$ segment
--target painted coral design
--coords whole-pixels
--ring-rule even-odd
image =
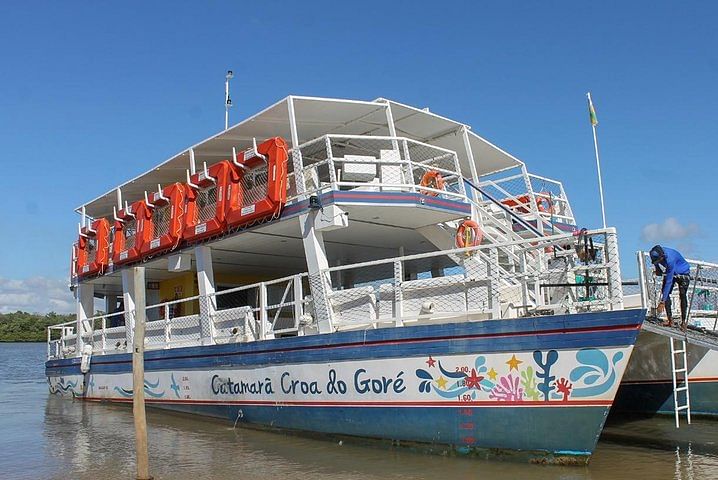
[[[556,375],[559,356],[559,351],[553,350],[532,352],[532,361],[515,353],[505,357],[496,357],[491,367],[487,362],[487,358],[482,355],[475,358],[474,365],[461,364],[457,365],[446,364],[446,359],[430,357],[424,361],[426,367],[416,369],[416,375],[419,382],[418,389],[420,393],[436,395],[446,399],[475,400],[487,398],[499,402],[543,401],[547,402],[556,401],[566,402],[574,398],[591,396],[603,393],[615,383],[616,371],[614,367],[623,357],[622,352],[616,352],[609,361],[606,352],[592,347],[578,351],[575,357],[579,365],[573,368],[568,375]],[[502,377],[500,372],[509,372]],[[501,359],[511,358],[505,362]]]
[[[524,393],[526,398],[537,402],[540,398],[540,393],[537,388],[537,384],[535,374],[533,367],[529,366],[521,372],[521,377],[522,379],[521,384],[524,388]]]
[[[489,398],[501,401],[523,401],[524,389],[519,386],[520,378],[511,374],[509,374],[500,378],[498,383],[494,387],[489,394]]]
[[[556,383],[556,387],[559,393],[563,395],[562,401],[568,401],[573,386],[566,378],[562,377]]]

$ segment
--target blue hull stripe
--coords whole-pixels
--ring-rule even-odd
[[[392,328],[286,338],[248,343],[190,347],[148,351],[145,355],[145,368],[149,371],[156,370],[255,366],[273,364],[286,364],[407,357],[412,356],[458,354],[480,352],[484,353],[546,349],[573,349],[589,347],[625,346],[634,344],[644,315],[642,310],[625,311],[507,320]],[[131,371],[131,355],[124,353],[92,357],[92,370],[97,373],[115,373]],[[47,375],[63,375],[76,373],[79,368],[80,358],[47,361],[46,366]]]

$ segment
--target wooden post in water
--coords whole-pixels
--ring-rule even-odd
[[[146,307],[145,282],[145,267],[133,267],[132,272],[135,301],[134,331],[132,361],[133,373],[133,411],[136,441],[137,480],[150,480],[148,453],[147,430],[144,397],[144,350]]]

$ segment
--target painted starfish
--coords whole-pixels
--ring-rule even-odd
[[[484,378],[483,376],[477,375],[476,369],[472,368],[471,375],[467,376],[464,380],[465,382],[465,386],[469,389],[475,388],[480,390],[480,383]]]
[[[519,364],[523,363],[523,361],[517,359],[515,355],[516,354],[514,354],[511,359],[506,362],[505,363],[509,365],[509,371],[516,369],[518,372],[518,368]]]
[[[425,362],[430,367],[434,367],[437,361],[430,356],[429,355],[429,359]]]

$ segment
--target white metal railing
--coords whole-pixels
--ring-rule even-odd
[[[615,230],[609,229],[588,234],[594,239],[590,258],[584,261],[577,259],[573,235],[559,235],[538,239],[514,241],[499,245],[484,245],[468,249],[458,249],[330,268],[332,289],[330,296],[335,329],[387,325],[399,326],[408,322],[427,321],[434,322],[443,318],[505,318],[548,311],[574,313],[580,311],[618,309],[623,307],[617,244]],[[516,254],[525,261],[512,272],[499,265],[500,249],[514,246]],[[530,255],[538,251],[543,255]]]
[[[208,344],[257,341],[288,335],[306,335],[361,328],[398,327],[409,324],[466,321],[624,308],[616,234],[614,229],[592,231],[581,237],[565,234],[513,241],[500,244],[448,250],[333,267],[311,274],[304,273],[229,289],[206,295],[168,301],[147,307],[146,349],[155,349]],[[77,337],[78,322],[68,322],[48,328],[48,358],[76,357],[82,350],[79,346],[91,343],[95,354],[127,352],[132,339],[133,311],[96,316],[79,322],[82,333]],[[509,249],[520,260],[511,268],[505,268],[506,253]]]
[[[690,266],[690,280],[688,295],[689,324],[694,326],[712,330],[718,330],[718,264],[694,259],[686,259]],[[656,315],[656,309],[660,300],[664,277],[656,275],[650,260],[649,252],[639,251],[637,254],[641,302],[642,306],[648,310],[650,315]],[[674,320],[681,318],[679,290],[676,285],[671,295]],[[661,318],[665,318],[665,312],[661,314]]]
[[[541,199],[548,201],[550,206],[549,212],[540,212],[543,218],[551,222],[557,221],[570,224],[575,225],[575,219],[566,193],[563,186],[562,182],[552,179],[531,173],[527,173],[531,187],[537,202]]]
[[[203,337],[200,321],[200,311],[199,304],[202,298],[200,295],[167,301],[146,307],[145,349],[168,348],[200,344]]]
[[[308,141],[292,150],[301,157],[302,170],[289,173],[288,190],[288,203],[303,196],[331,190],[388,191],[420,192],[429,195],[447,198],[465,199],[466,195],[456,152],[403,137],[348,135],[329,134]],[[420,182],[427,172],[434,172],[442,177],[443,189],[435,185],[422,186]],[[298,186],[297,182],[303,181],[304,185]]]
[[[77,321],[71,321],[47,327],[48,358],[61,358],[69,356],[74,356],[76,348],[76,337],[75,330]]]
[[[523,167],[517,173],[499,178],[486,178],[479,182],[478,187],[487,192],[517,215],[527,220],[536,222],[536,226],[541,232],[551,234],[559,230],[556,225],[563,224],[574,225],[576,224],[570,204],[562,183],[558,181],[527,172]],[[488,205],[492,202],[479,196],[478,201]],[[498,215],[503,213],[497,210]]]

